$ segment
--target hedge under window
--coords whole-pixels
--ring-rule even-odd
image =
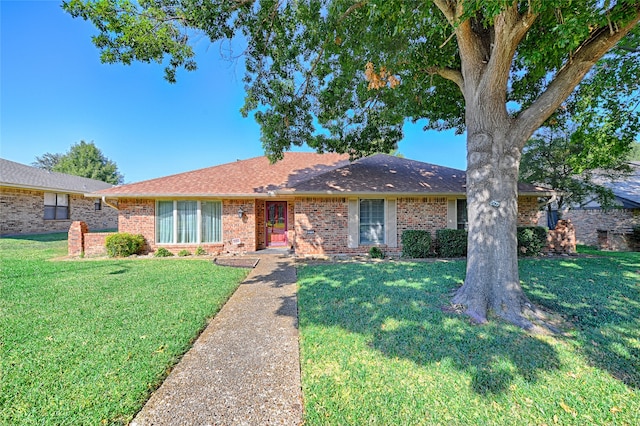
[[[181,200],[179,201],[158,201],[156,211],[156,240],[158,244],[186,243],[210,243],[221,242],[222,238],[221,231],[222,203],[218,201],[191,201]]]

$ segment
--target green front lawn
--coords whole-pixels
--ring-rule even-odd
[[[357,424],[527,425],[640,424],[640,253],[617,253],[610,256],[594,258],[530,259],[521,261],[521,278],[526,291],[534,302],[560,314],[573,325],[562,336],[532,336],[513,326],[495,320],[484,326],[472,326],[466,318],[450,312],[447,308],[451,293],[463,281],[465,265],[463,261],[417,263],[391,262],[372,264],[346,263],[303,267],[298,271],[302,374],[306,425]]]
[[[215,266],[208,260],[177,259],[49,261],[66,253],[66,233],[36,237],[0,238],[0,424],[29,425],[125,424],[129,422],[211,318],[223,305],[246,275],[246,270]]]

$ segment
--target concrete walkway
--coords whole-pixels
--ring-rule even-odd
[[[259,255],[260,261],[179,363],[133,421],[130,425],[299,425],[302,420],[302,406],[299,361],[296,285],[296,273],[291,259],[281,255]]]

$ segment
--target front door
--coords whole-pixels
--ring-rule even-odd
[[[287,246],[287,201],[270,201],[266,203],[266,244],[268,247],[281,246]]]

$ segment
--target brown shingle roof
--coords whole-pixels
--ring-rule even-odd
[[[298,152],[286,152],[283,160],[271,165],[266,157],[257,157],[202,169],[154,179],[115,187],[92,194],[113,197],[159,197],[182,196],[188,197],[201,196],[253,196],[261,194],[266,196],[269,192],[292,186],[302,181],[332,169],[348,164],[348,156],[334,153],[322,154]]]
[[[53,172],[0,158],[0,185],[20,188],[37,189],[46,191],[84,194],[89,192],[101,190],[112,187],[112,185],[98,180],[61,173]]]
[[[461,170],[426,163],[382,154],[364,158],[347,165],[328,172],[295,185],[293,189],[294,193],[325,194],[331,193],[372,194],[382,193],[387,194],[466,194],[466,172]],[[519,182],[519,194],[538,194],[542,195],[550,190]]]
[[[452,194],[461,195],[466,193],[466,173],[461,170],[380,154],[358,160],[350,164],[347,155],[286,152],[283,160],[271,165],[266,157],[257,157],[207,168],[116,187],[96,192],[92,194],[110,197],[225,197],[266,196],[270,194],[313,194],[317,195],[346,193],[355,195],[362,194],[429,194],[438,195]],[[548,194],[548,189],[520,183],[519,190],[521,194]]]

